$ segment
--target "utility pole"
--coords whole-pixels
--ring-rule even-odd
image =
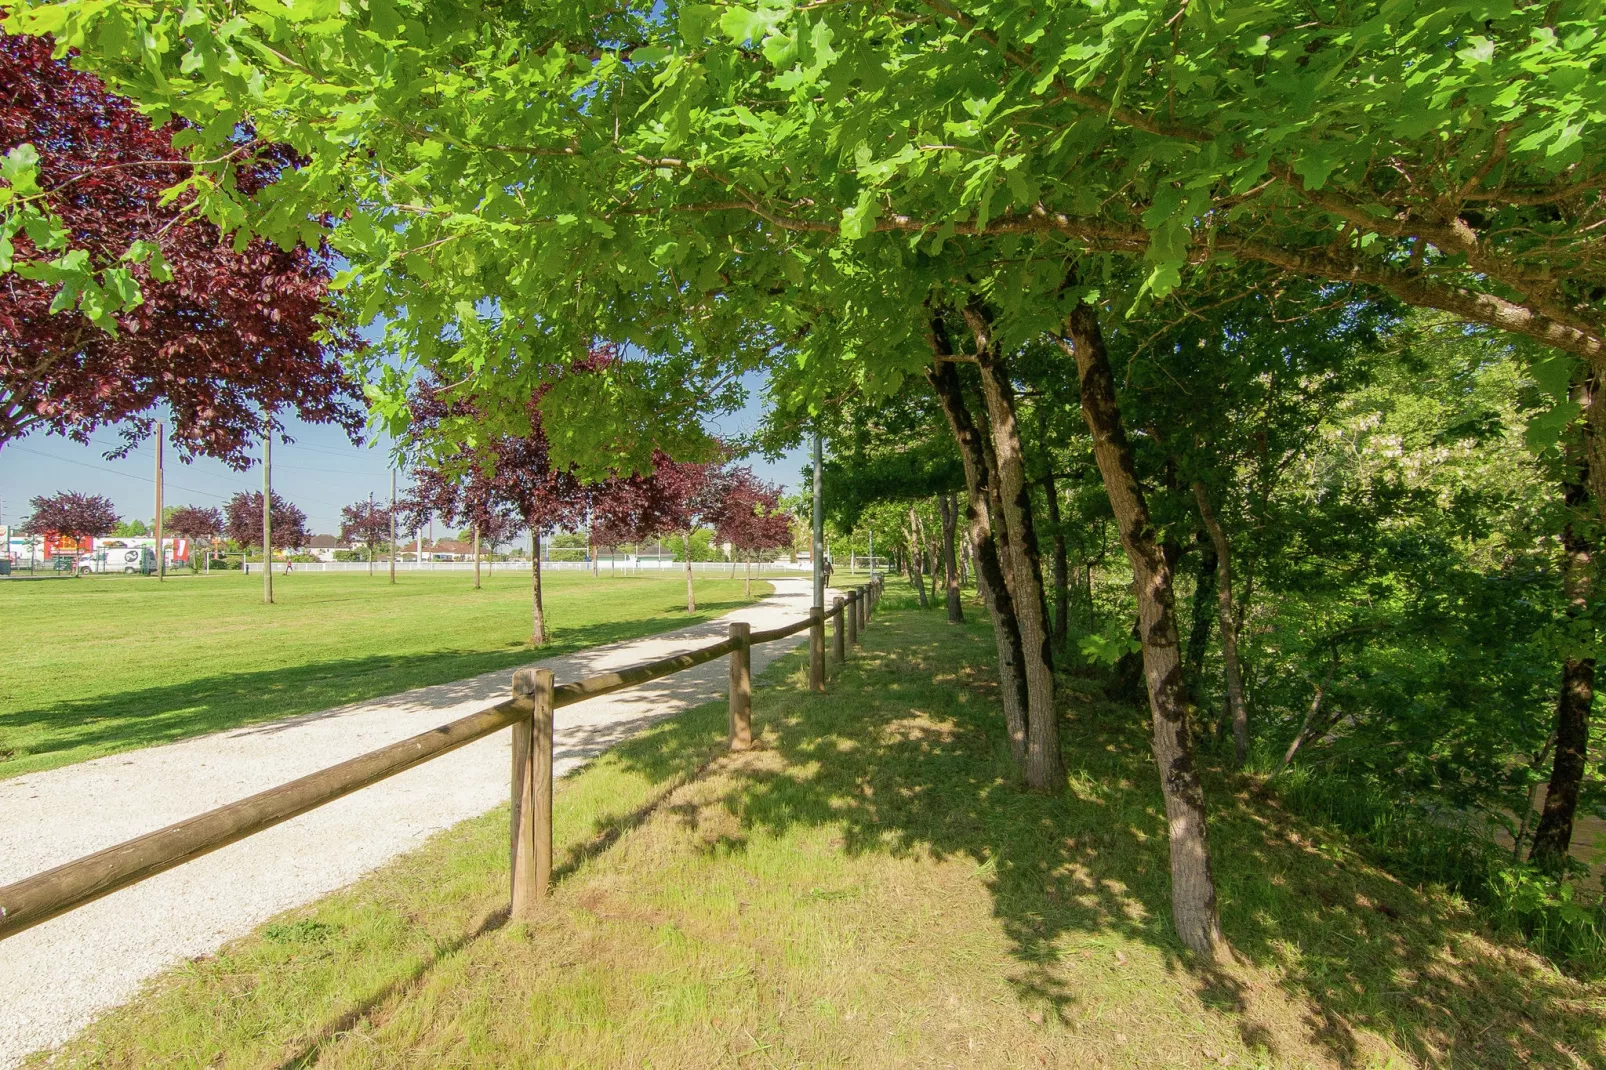
[[[824,610],[824,547],[822,490],[823,438],[817,427],[814,437],[812,527],[813,607]]]
[[[266,605],[274,603],[271,563],[271,436],[272,432],[271,418],[267,421],[263,445],[263,497],[262,530],[264,553],[264,583],[263,600]]]
[[[369,498],[369,512],[367,516],[368,540],[367,556],[369,565],[368,573],[371,578],[375,573],[372,537],[372,527],[374,507],[374,496],[371,490]]]
[[[165,580],[165,555],[163,537],[164,532],[163,519],[164,506],[163,497],[163,461],[164,425],[159,420],[156,425],[155,450],[155,517],[154,521],[157,564],[157,575],[159,582]]]
[[[394,467],[391,474],[391,491],[389,521],[390,553],[389,582],[395,585],[397,564],[396,555],[396,524],[395,520],[396,498],[396,472]]]

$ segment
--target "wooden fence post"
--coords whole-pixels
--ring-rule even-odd
[[[821,692],[825,691],[824,610],[820,607],[811,607],[809,613],[811,624],[809,630],[809,687],[811,691]]]
[[[743,622],[732,622],[729,626],[729,636],[735,646],[729,656],[729,746],[732,751],[748,750],[751,745],[751,665],[750,624]]]
[[[858,625],[861,611],[862,591],[855,590],[850,596],[845,608],[846,639],[850,647],[859,644],[859,632]]]
[[[553,845],[552,816],[553,784],[553,672],[545,669],[521,669],[514,674],[513,691],[516,698],[529,697],[533,705],[531,716],[513,724],[513,763],[511,783],[512,818],[511,839],[512,896],[511,917],[516,920],[531,920],[538,916],[540,903],[547,896],[551,880]]]
[[[838,664],[845,662],[846,650],[844,628],[850,626],[852,606],[844,601],[843,597],[837,595],[833,601],[833,612],[834,619],[832,639],[834,661]]]

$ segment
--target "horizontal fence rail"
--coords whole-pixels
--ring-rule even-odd
[[[439,727],[67,863],[0,888],[0,940],[281,823],[509,727],[514,729],[512,858],[514,917],[529,917],[545,894],[551,876],[552,710],[663,677],[727,656],[731,658],[731,749],[745,749],[750,743],[750,648],[810,630],[810,689],[823,690],[824,678],[815,666],[824,656],[824,620],[834,619],[838,639],[845,628],[852,645],[879,598],[882,582],[875,578],[823,612],[816,608],[800,622],[749,634],[746,624],[732,624],[730,638],[697,650],[553,687],[548,670],[520,670],[514,675],[513,697]],[[846,657],[839,641],[836,661]]]

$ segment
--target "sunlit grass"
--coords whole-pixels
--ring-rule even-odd
[[[124,750],[450,681],[531,660],[530,572],[501,565],[475,591],[469,572],[401,573],[393,587],[384,573],[293,574],[275,579],[276,605],[262,604],[260,578],[233,573],[175,577],[164,583],[122,576],[0,582],[0,615],[9,639],[0,669],[0,778],[40,770]],[[683,575],[626,577],[553,571],[544,578],[544,598],[551,634],[542,656],[659,632],[725,613],[746,602],[742,579],[698,575],[699,612],[686,614]],[[769,584],[754,583],[754,598],[769,593]]]
[[[1140,711],[1068,697],[1065,730],[1069,791],[1052,799],[1016,789],[989,668],[994,646],[980,624],[954,628],[891,592],[864,645],[822,697],[805,691],[796,654],[776,663],[755,686],[756,750],[736,757],[724,752],[725,704],[710,703],[657,726],[560,783],[556,800],[558,882],[545,917],[534,925],[507,924],[507,811],[464,823],[350,889],[283,917],[213,957],[180,968],[78,1038],[60,1058],[65,1066],[598,1067],[1062,1067],[1551,1066],[1602,1065],[1602,991],[1562,976],[1537,957],[1491,938],[1455,900],[1405,887],[1361,858],[1340,835],[1325,838],[1255,795],[1252,781],[1208,776],[1223,921],[1241,962],[1223,970],[1191,961],[1170,929],[1164,820]]]

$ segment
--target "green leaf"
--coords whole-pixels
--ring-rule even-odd
[[[1578,403],[1569,400],[1559,403],[1547,411],[1530,418],[1524,433],[1525,444],[1534,454],[1556,445],[1567,428],[1583,411]]]

